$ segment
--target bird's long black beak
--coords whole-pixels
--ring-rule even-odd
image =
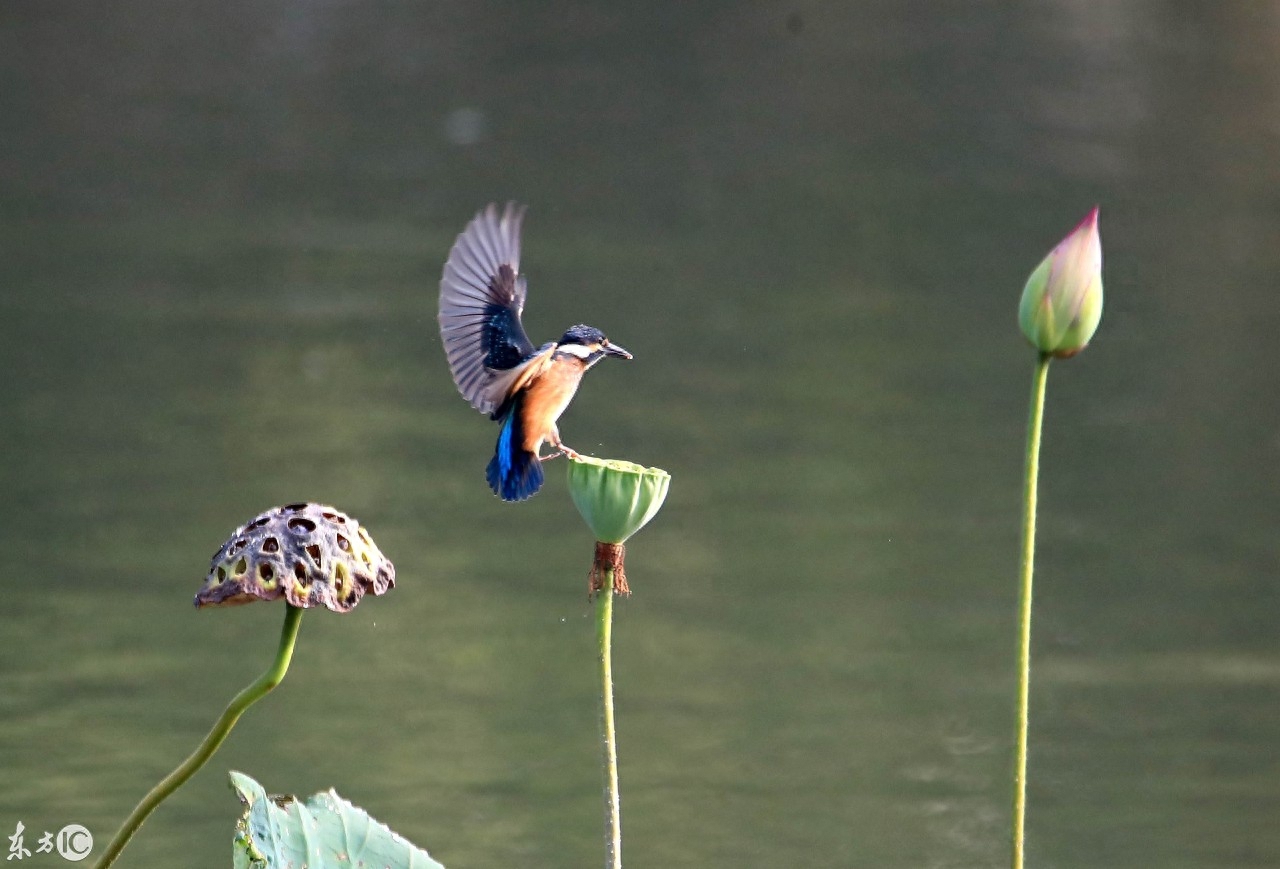
[[[629,360],[633,358],[632,354],[620,346],[610,343],[606,343],[601,346],[602,351],[607,354]]]

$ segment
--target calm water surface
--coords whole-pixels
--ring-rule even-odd
[[[251,4],[6,4],[0,8],[0,540],[6,561],[0,654],[0,833],[84,824],[103,842],[136,799],[196,743],[230,696],[268,663],[282,613],[272,606],[196,613],[189,602],[222,539],[261,508],[300,499],[330,501],[360,518],[398,568],[397,590],[345,617],[309,613],[289,680],[247,717],[212,764],[149,821],[120,866],[225,866],[235,806],[224,772],[244,769],[276,792],[337,788],[454,867],[594,865],[601,855],[592,630],[584,586],[592,547],[554,466],[545,493],[520,507],[496,503],[482,481],[496,430],[455,395],[434,326],[436,282],[451,239],[485,201],[529,202],[524,262],[532,286],[525,322],[537,342],[587,320],[637,355],[594,371],[560,429],[576,449],[664,466],[675,478],[667,508],[629,547],[634,597],[619,607],[615,635],[626,854],[631,866],[988,867],[1006,862],[1020,452],[1032,358],[1013,326],[1018,293],[1033,264],[1095,203],[1101,203],[1109,302],[1094,348],[1051,371],[1036,619],[1029,841],[1038,868],[1280,866],[1280,671],[1277,568],[1276,276],[1280,262],[1280,18],[1270,4],[1051,1],[1023,14],[996,4],[805,3],[453,5],[276,2]]]

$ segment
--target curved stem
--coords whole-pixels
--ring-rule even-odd
[[[1019,683],[1017,717],[1018,726],[1015,763],[1013,804],[1012,869],[1022,869],[1024,862],[1027,757],[1028,747],[1031,621],[1039,457],[1048,367],[1052,357],[1041,352],[1036,366],[1031,394],[1025,462],[1019,613],[1020,632],[1019,647]]]
[[[132,837],[158,805],[175,791],[206,763],[224,741],[244,711],[278,685],[287,672],[295,644],[303,610],[288,604],[279,645],[274,662],[266,672],[238,694],[230,703],[197,749],[149,792],[135,808],[116,833],[95,865],[95,869],[106,869],[113,864]]]
[[[614,591],[614,570],[608,567],[604,572],[603,588],[596,594],[597,639],[598,643],[602,702],[601,733],[605,779],[605,869],[621,869],[620,796],[619,792],[611,662],[611,628]]]

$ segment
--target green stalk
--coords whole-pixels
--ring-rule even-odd
[[[614,572],[612,568],[605,568],[603,588],[596,594],[597,638],[598,642],[602,701],[601,732],[605,778],[605,869],[621,869],[621,842],[620,799],[618,777],[611,660],[611,627],[614,592]]]
[[[1040,353],[1035,370],[1031,394],[1025,462],[1020,589],[1019,685],[1017,715],[1018,727],[1014,775],[1012,857],[1012,869],[1023,869],[1024,857],[1029,710],[1031,623],[1039,459],[1048,367],[1052,357],[1047,353]]]
[[[242,691],[232,700],[198,748],[144,797],[121,826],[95,865],[95,869],[106,869],[112,865],[133,836],[158,805],[175,791],[206,763],[224,741],[245,710],[268,693],[282,681],[288,669],[296,641],[303,609],[286,604],[287,608],[276,658],[266,672]]]

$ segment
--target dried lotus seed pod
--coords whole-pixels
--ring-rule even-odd
[[[241,604],[284,597],[293,606],[304,608],[322,606],[342,614],[354,608],[367,591],[379,596],[394,586],[394,567],[356,520],[330,506],[300,502],[264,512],[237,530],[215,554],[203,586],[195,598],[196,607]]]

